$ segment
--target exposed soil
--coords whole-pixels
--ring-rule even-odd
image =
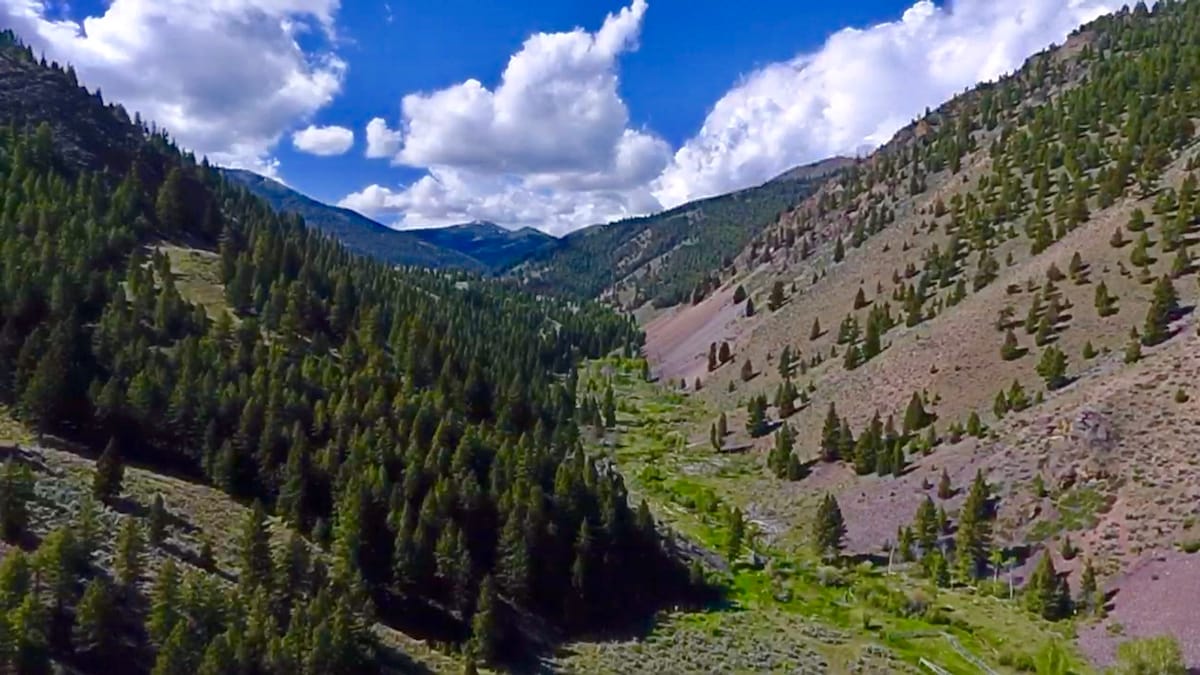
[[[1111,597],[1106,620],[1079,628],[1078,644],[1086,656],[1098,666],[1110,666],[1115,659],[1117,645],[1124,640],[1171,634],[1179,641],[1187,666],[1192,669],[1200,668],[1200,607],[1200,554],[1188,554],[1177,551],[1163,551],[1149,554],[1113,581],[1106,589]]]
[[[658,317],[645,326],[647,355],[653,367],[653,374],[660,379],[671,381],[686,379],[690,387],[696,378],[706,379],[707,375],[707,355],[711,343],[734,339],[737,333],[736,319],[744,310],[742,306],[733,304],[733,286],[727,286],[695,305],[683,305],[672,312]],[[729,363],[723,368],[731,368]]]

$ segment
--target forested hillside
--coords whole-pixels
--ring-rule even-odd
[[[447,227],[410,230],[411,234],[435,245],[465,254],[480,262],[492,273],[501,273],[533,256],[556,249],[560,243],[555,237],[531,227],[513,230],[488,222],[472,222]]]
[[[413,233],[393,229],[350,210],[324,204],[299,193],[272,179],[245,170],[223,169],[222,174],[235,183],[239,183],[281,212],[293,214],[304,218],[306,225],[331,235],[341,242],[348,251],[394,265],[455,269],[485,272],[489,267],[476,259],[451,248],[443,247]]]
[[[653,301],[656,307],[666,307],[705,295],[719,280],[719,271],[731,264],[733,256],[783,212],[794,207],[851,160],[835,159],[799,168],[757,187],[694,202],[660,213],[586,228],[565,236],[557,248],[529,260],[510,273],[524,285],[539,292],[567,294],[581,298],[594,298],[609,290],[617,293],[629,307]]]
[[[162,673],[272,672],[353,673],[377,669],[371,621],[418,630],[454,644],[480,663],[516,657],[526,638],[611,629],[687,592],[687,575],[663,545],[647,507],[630,507],[621,475],[583,452],[577,419],[595,414],[599,392],[577,388],[576,367],[582,358],[639,351],[642,339],[636,325],[597,305],[541,300],[469,277],[426,271],[400,271],[354,254],[294,216],[281,215],[209,166],[77,84],[72,71],[40,62],[9,32],[0,45],[0,400],[39,435],[60,436],[101,457],[94,490],[105,515],[121,508],[120,466],[126,459],[205,482],[254,504],[240,544],[243,555],[235,580],[205,574],[204,559],[167,554],[172,568],[150,572],[164,594],[181,565],[197,588],[147,604],[144,577],[72,543],[115,536],[67,525],[52,538],[30,530],[16,517],[4,533],[10,545],[32,550],[39,575],[50,544],[70,552],[53,587],[29,580],[19,554],[6,554],[0,576],[4,665],[35,673],[50,658],[100,673],[109,662]],[[272,550],[263,525],[268,512],[302,535],[292,552],[317,546],[311,564]],[[30,496],[25,459],[12,455],[2,489],[6,519]],[[129,517],[115,546],[119,560],[133,561],[156,525]],[[196,289],[180,260],[208,261],[216,282]]]

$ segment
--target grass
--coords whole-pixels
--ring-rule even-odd
[[[1028,662],[1034,652],[1049,640],[1064,638],[1068,626],[1047,624],[1029,615],[1014,603],[963,591],[936,589],[902,569],[892,574],[868,563],[853,568],[824,565],[803,546],[808,522],[802,519],[787,522],[785,533],[752,532],[752,549],[770,561],[764,566],[735,565],[727,571],[710,570],[710,575],[725,587],[728,604],[705,611],[665,615],[645,641],[612,645],[576,645],[562,662],[570,671],[617,672],[621,662],[630,668],[673,669],[704,656],[714,671],[792,669],[797,654],[804,655],[806,666],[840,673],[865,664],[893,672],[901,662],[915,667],[923,657],[954,673],[978,673],[975,658],[1002,672],[1015,672],[1003,663]],[[722,551],[726,533],[724,512],[736,505],[752,517],[764,492],[778,492],[754,455],[717,455],[707,443],[708,424],[716,416],[697,398],[684,396],[641,381],[634,363],[615,359],[586,365],[580,374],[580,391],[601,391],[610,380],[621,402],[617,428],[597,447],[614,460],[627,478],[632,496],[647,499],[658,518],[710,551]],[[1064,501],[1082,513],[1095,500],[1080,494]],[[805,504],[815,495],[801,495],[796,500]],[[747,653],[730,653],[736,644]]]
[[[176,276],[176,287],[184,298],[205,308],[210,318],[214,318],[229,310],[220,276],[220,257],[215,253],[201,250],[170,245],[163,245],[159,249],[168,256],[172,271]]]
[[[1030,543],[1044,541],[1064,532],[1087,530],[1096,527],[1099,519],[1098,514],[1108,507],[1108,499],[1094,487],[1076,487],[1060,495],[1055,501],[1058,514],[1057,518],[1037,522],[1031,529],[1028,539]]]
[[[34,436],[31,431],[15,418],[12,411],[8,406],[0,405],[0,439],[10,442],[21,444],[27,444],[33,442]]]

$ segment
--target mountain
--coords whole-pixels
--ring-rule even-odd
[[[1195,309],[1200,302],[1195,252],[1200,240],[1200,1],[1139,5],[1096,20],[997,81],[979,86],[923,115],[876,152],[828,179],[706,274],[718,281],[701,300],[658,313],[645,327],[652,370],[671,390],[650,403],[621,388],[615,397],[656,415],[681,440],[659,455],[627,453],[631,490],[675,490],[672,507],[700,494],[750,515],[781,555],[814,543],[861,560],[887,561],[887,593],[903,588],[906,573],[941,593],[967,585],[992,614],[1018,609],[1061,623],[1078,638],[1063,645],[1083,673],[1136,659],[1138,649],[1116,650],[1127,636],[1167,635],[1179,640],[1179,667],[1146,666],[1155,673],[1200,668],[1186,589],[1200,586],[1194,486],[1200,483],[1194,440],[1200,349]],[[990,638],[986,618],[953,600],[950,621],[976,624],[963,651],[991,666],[948,665],[959,658],[926,641],[924,657],[949,672],[987,672],[1034,657],[1043,641],[1018,619]],[[717,656],[695,640],[660,661]],[[731,621],[718,624],[734,644],[752,634]],[[1027,590],[1017,604],[1006,599],[1023,585]],[[688,443],[723,449],[706,455]],[[639,430],[638,448],[654,447]]]
[[[310,198],[274,180],[249,171],[223,168],[222,173],[229,179],[241,184],[280,211],[296,214],[304,218],[306,223],[336,237],[353,252],[373,257],[389,264],[435,268],[450,268],[481,272],[487,271],[488,266],[461,252],[441,246],[427,238],[388,227],[348,209],[328,205]]]
[[[411,230],[407,232],[441,248],[459,252],[483,264],[493,273],[500,273],[529,258],[556,249],[559,239],[531,227],[511,230],[489,222],[476,221],[469,223],[442,228]]]
[[[3,672],[475,672],[476,666],[521,672],[1183,673],[1200,669],[1194,607],[1199,603],[1199,271],[1194,252],[1200,243],[1200,0],[1138,5],[1095,20],[999,80],[973,88],[919,117],[871,156],[791,171],[757,188],[574,234],[495,279],[380,264],[287,216],[78,85],[69,69],[40,63],[8,33],[0,33],[0,455],[0,620]],[[656,302],[641,326],[595,296],[631,307]],[[543,293],[561,283],[573,298]]]
[[[0,671],[30,673],[378,673],[517,668],[557,655],[561,641],[636,631],[667,609],[697,608],[715,600],[704,574],[689,574],[687,542],[630,499],[621,475],[580,441],[603,409],[589,393],[577,408],[571,383],[585,360],[639,351],[643,335],[629,319],[600,304],[539,297],[498,281],[390,264],[352,252],[336,238],[278,210],[173,142],[80,86],[71,70],[41,61],[10,32],[0,31],[0,434],[0,628],[5,636]]]
[[[834,158],[793,170],[757,187],[688,203],[660,213],[585,228],[564,236],[559,246],[534,256],[509,274],[537,292],[556,292],[589,299],[605,294],[621,299],[625,305],[637,306],[649,300],[661,308],[688,300],[709,285],[713,271],[720,268],[785,211],[797,205],[831,177],[854,162],[845,158]]]

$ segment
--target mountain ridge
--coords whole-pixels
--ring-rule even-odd
[[[270,178],[250,171],[238,169],[222,169],[223,174],[269,202],[275,209],[300,215],[311,225],[335,236],[354,252],[372,257],[393,265],[410,265],[434,268],[454,268],[477,272],[488,271],[485,264],[460,252],[441,247],[421,237],[388,227],[352,210],[323,203]]]

